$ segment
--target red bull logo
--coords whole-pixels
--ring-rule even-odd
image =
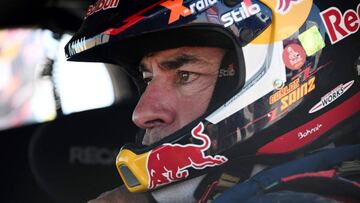
[[[203,142],[202,144],[188,144],[184,145],[176,144],[164,144],[151,151],[148,157],[147,164],[147,168],[149,179],[148,188],[151,189],[155,188],[159,186],[187,178],[189,174],[188,168],[203,169],[207,167],[212,167],[220,165],[224,163],[228,160],[225,156],[217,155],[213,156],[209,155],[205,155],[205,151],[209,149],[211,142],[210,138],[205,134],[203,133],[204,129],[204,124],[201,122],[191,131],[192,137]]]
[[[85,18],[89,17],[89,16],[102,10],[106,10],[112,8],[116,8],[118,6],[119,2],[119,0],[99,0],[94,4],[89,6],[87,11],[85,15]]]
[[[360,4],[359,2],[356,9],[349,9],[343,13],[336,7],[332,7],[325,10],[321,12],[321,17],[324,23],[328,33],[331,43],[334,44],[351,35],[357,33],[360,27]]]
[[[278,0],[277,2],[277,6],[276,11],[279,13],[284,15],[285,14],[289,11],[290,11],[293,5],[296,4],[297,4],[303,1],[304,0]]]

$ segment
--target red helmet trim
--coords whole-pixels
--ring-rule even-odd
[[[276,139],[262,147],[258,150],[257,154],[274,154],[287,153],[293,151],[302,147],[310,143],[328,131],[347,118],[356,113],[360,111],[360,106],[359,102],[360,98],[360,91],[353,96],[344,102],[340,105],[330,110],[322,115],[303,125],[283,135],[276,138]],[[310,133],[299,135],[303,132],[306,132],[311,129]]]

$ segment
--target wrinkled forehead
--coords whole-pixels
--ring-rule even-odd
[[[181,46],[181,47],[166,49],[158,51],[154,51],[146,53],[142,58],[143,59],[156,57],[159,58],[174,57],[172,56],[186,55],[200,58],[205,57],[210,53],[218,54],[219,50],[224,50],[223,48],[206,46]]]
[[[226,50],[221,48],[213,47],[191,47],[185,46],[183,47],[175,48],[163,50],[155,52],[148,53],[143,56],[139,63],[139,67],[140,71],[144,71],[141,69],[146,69],[148,65],[152,63],[156,63],[161,67],[167,69],[175,69],[185,64],[211,64],[220,62]]]

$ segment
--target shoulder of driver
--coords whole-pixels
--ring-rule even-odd
[[[132,193],[127,190],[123,185],[112,190],[102,193],[98,198],[88,201],[88,203],[120,203],[122,202],[126,203],[130,202],[135,203],[140,202],[142,203],[153,202],[150,194],[146,193]]]

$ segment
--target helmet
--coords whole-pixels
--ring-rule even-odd
[[[82,26],[65,47],[66,56],[70,60],[114,63],[119,65],[136,79],[139,75],[134,66],[146,53],[183,46],[206,46],[223,48],[229,51],[223,59],[215,89],[209,106],[206,112],[183,128],[150,146],[140,147],[133,145],[124,145],[117,158],[117,168],[129,191],[140,191],[153,190],[165,185],[225,168],[234,164],[241,165],[249,160],[281,160],[330,143],[335,137],[335,131],[345,126],[349,129],[358,127],[360,105],[359,76],[356,67],[359,67],[360,45],[359,23],[360,15],[360,3],[356,1],[344,3],[340,1],[334,2],[306,0],[161,0],[126,1],[112,0],[100,0],[90,6]]]

